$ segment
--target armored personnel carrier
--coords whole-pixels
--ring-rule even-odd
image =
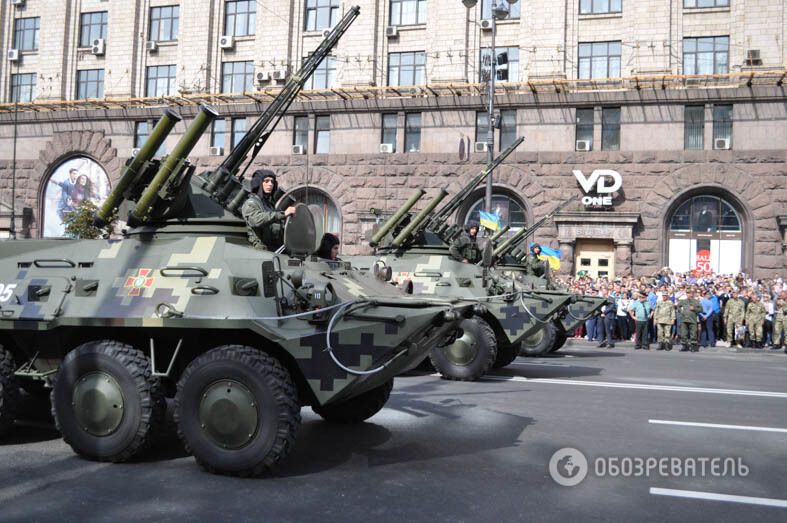
[[[51,387],[52,413],[64,439],[79,455],[94,460],[120,462],[132,458],[152,442],[163,421],[166,396],[174,397],[176,429],[185,446],[208,472],[245,476],[261,474],[285,457],[292,446],[300,423],[300,408],[307,405],[326,420],[357,423],[380,411],[391,393],[394,376],[421,362],[432,347],[452,341],[458,324],[472,313],[473,303],[402,296],[399,291],[341,266],[332,266],[313,257],[321,235],[308,208],[299,204],[285,227],[284,251],[276,253],[252,249],[238,209],[249,196],[237,172],[253,146],[255,155],[306,80],[358,15],[358,7],[351,9],[261,116],[242,142],[216,171],[197,176],[186,157],[217,114],[204,106],[168,157],[154,160],[154,153],[180,118],[170,110],[165,113],[96,216],[96,223],[104,223],[120,207],[129,208],[129,229],[121,240],[37,240],[4,242],[0,251],[0,434],[8,430],[19,413],[20,387],[42,382]]]
[[[477,380],[490,369],[507,366],[518,356],[522,341],[553,322],[569,303],[576,299],[572,294],[553,290],[525,288],[491,268],[491,250],[486,261],[480,265],[464,263],[452,258],[449,253],[449,244],[462,231],[455,225],[448,225],[447,221],[468,194],[486,178],[492,170],[523,142],[522,137],[503,152],[478,175],[464,191],[436,210],[447,194],[444,189],[417,214],[408,214],[425,192],[420,189],[378,229],[371,242],[376,251],[374,256],[351,257],[348,261],[362,270],[373,270],[375,266],[390,269],[394,280],[414,295],[427,296],[459,297],[475,300],[485,308],[482,314],[462,321],[462,334],[456,341],[434,350],[430,355],[431,362],[444,378],[456,380]]]

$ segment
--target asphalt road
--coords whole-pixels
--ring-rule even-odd
[[[399,377],[387,407],[365,424],[353,427],[325,424],[307,408],[294,452],[272,476],[249,480],[214,476],[201,471],[175,442],[160,445],[140,461],[117,466],[79,460],[44,422],[25,423],[0,442],[0,522],[73,521],[313,521],[632,521],[787,521],[787,355],[781,352],[733,353],[723,349],[695,354],[634,351],[624,343],[611,350],[576,342],[548,359],[520,359],[478,383],[454,383],[426,374]],[[561,448],[579,449],[589,464],[586,477],[577,486],[560,486],[550,477],[549,459]],[[636,471],[636,460],[679,460],[680,469]],[[559,461],[568,481],[581,477],[581,458],[573,452],[570,463]],[[614,463],[632,465],[625,476],[597,475]],[[706,473],[700,475],[701,461],[729,457],[727,469],[711,470],[711,461],[705,461]],[[693,457],[694,474],[685,472]]]

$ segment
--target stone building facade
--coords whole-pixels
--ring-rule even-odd
[[[693,0],[608,2],[606,12],[586,13],[586,2],[519,1],[518,17],[498,22],[496,48],[508,51],[508,81],[499,82],[495,104],[508,117],[508,136],[525,136],[525,142],[494,174],[495,190],[513,223],[531,224],[571,195],[576,200],[533,238],[562,252],[562,271],[612,275],[647,274],[667,264],[679,270],[702,268],[767,277],[785,273],[787,237],[787,106],[782,82],[785,76],[784,0],[718,0],[709,3]],[[312,30],[307,0],[256,1],[256,32],[235,37],[231,49],[219,44],[227,29],[229,2],[216,0],[60,1],[27,0],[23,8],[4,5],[0,15],[4,56],[15,44],[16,19],[40,17],[38,49],[21,52],[21,60],[0,62],[0,157],[0,229],[7,230],[12,184],[19,236],[46,236],[47,192],[63,165],[76,159],[92,159],[113,186],[140,138],[141,123],[152,124],[165,106],[173,106],[185,118],[165,144],[170,151],[202,101],[214,104],[222,115],[224,148],[216,147],[216,132],[203,137],[191,158],[201,170],[217,166],[232,144],[236,121],[250,126],[280,84],[271,72],[293,70],[322,37],[322,29]],[[296,197],[326,205],[326,225],[342,237],[344,255],[369,251],[363,237],[420,186],[429,191],[421,206],[442,187],[455,195],[484,167],[486,154],[471,152],[487,133],[477,123],[488,101],[480,80],[482,49],[491,46],[491,33],[482,22],[484,2],[468,10],[460,0],[405,2],[358,0],[362,14],[336,49],[332,83],[304,93],[285,116],[255,164],[273,167]],[[392,54],[424,52],[422,86],[391,85]],[[169,6],[179,6],[178,38],[157,43],[155,52],[148,50],[153,12]],[[208,96],[225,88],[223,71],[227,62],[253,63],[253,92]],[[103,55],[80,46],[84,13],[108,12]],[[620,56],[606,53],[606,73],[614,72],[615,79],[585,74],[586,54],[593,43],[620,42]],[[151,67],[176,65],[175,89],[160,98],[148,98]],[[102,69],[104,101],[78,100],[80,71]],[[725,62],[723,72],[687,71],[689,60],[703,59],[688,45],[721,45],[711,56]],[[12,105],[14,75],[35,75],[35,101]],[[427,11],[413,23],[395,23],[392,3],[405,3]],[[617,172],[623,184],[600,206],[597,181]],[[455,219],[468,220],[483,194],[474,190]],[[410,152],[415,130],[409,117],[418,114],[417,151]],[[383,140],[392,141],[397,153],[380,153]],[[295,143],[303,143],[305,154],[292,154]],[[583,189],[580,180],[594,180],[592,191]],[[338,15],[351,3],[335,1]],[[608,108],[618,119],[609,127]],[[717,108],[730,108],[721,120]],[[591,116],[589,127],[578,115]]]

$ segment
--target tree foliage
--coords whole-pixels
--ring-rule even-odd
[[[114,231],[117,220],[117,212],[114,212],[107,224],[103,228],[96,227],[93,223],[93,218],[98,208],[91,200],[85,200],[77,206],[75,210],[65,214],[63,222],[67,236],[79,239],[90,239],[109,238]]]

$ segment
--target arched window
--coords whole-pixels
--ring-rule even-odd
[[[669,265],[675,272],[686,272],[692,270],[725,274],[736,273],[741,270],[742,252],[742,220],[739,214],[731,204],[720,197],[705,195],[698,195],[688,199],[676,209],[669,221]]]
[[[311,187],[301,187],[290,192],[284,197],[283,202],[286,202],[287,198],[292,197],[296,202],[311,205],[316,205],[323,209],[323,222],[324,232],[335,234],[341,239],[341,227],[342,229],[341,215],[337,207],[331,198],[324,192],[318,189]],[[279,208],[287,204],[280,203]]]
[[[527,225],[527,216],[525,208],[522,202],[513,195],[506,193],[493,194],[492,201],[492,212],[496,214],[500,217],[500,222],[502,227],[510,224],[511,228],[507,234],[510,235]],[[480,191],[473,204],[466,210],[462,223],[467,223],[471,221],[480,222],[479,212],[484,209],[485,203],[484,192]]]
[[[54,171],[48,180],[44,193],[42,214],[43,218],[42,237],[62,237],[66,234],[63,222],[66,215],[74,210],[85,201],[91,201],[98,206],[102,205],[111,189],[108,177],[104,170],[98,163],[87,157],[73,157],[60,164]]]

